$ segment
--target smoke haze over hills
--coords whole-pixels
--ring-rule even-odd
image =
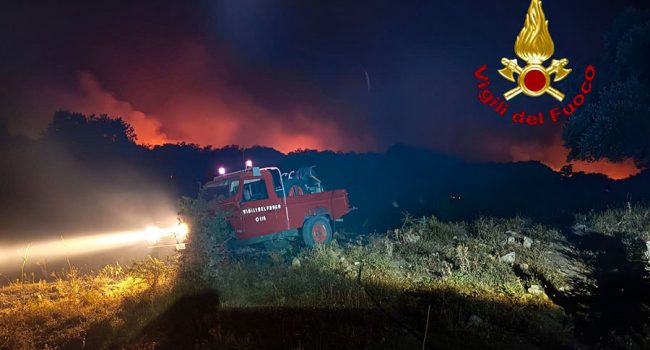
[[[501,163],[471,163],[427,150],[406,146],[394,146],[384,153],[337,153],[329,151],[302,151],[286,154],[264,147],[242,148],[234,146],[215,149],[186,144],[167,144],[150,148],[137,145],[129,134],[129,126],[118,120],[103,118],[87,119],[81,115],[58,113],[45,135],[35,140],[2,133],[0,141],[5,150],[0,158],[3,180],[0,185],[1,219],[4,224],[0,236],[3,240],[21,238],[27,235],[55,235],[139,228],[175,217],[177,199],[182,195],[195,196],[200,185],[215,176],[217,167],[222,165],[231,171],[243,168],[243,160],[251,158],[258,166],[276,166],[288,170],[313,164],[327,188],[345,188],[349,191],[352,204],[359,208],[346,219],[345,229],[359,232],[370,232],[398,225],[405,212],[418,216],[433,215],[452,220],[465,219],[483,215],[509,216],[514,215],[530,216],[544,220],[564,220],[578,212],[624,204],[627,200],[642,201],[650,199],[647,171],[626,180],[614,181],[603,176],[576,173],[571,176],[564,176],[537,162]]]

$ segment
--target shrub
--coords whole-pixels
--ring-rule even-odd
[[[205,282],[213,279],[217,270],[221,268],[228,260],[228,241],[233,233],[226,219],[228,213],[216,211],[210,203],[201,198],[197,199],[183,197],[180,202],[180,216],[190,227],[189,241],[182,255],[182,271],[186,274],[185,278],[197,277]]]
[[[638,205],[632,205],[628,203],[627,208],[616,208],[608,209],[602,212],[592,212],[585,215],[579,215],[576,221],[584,223],[588,230],[611,236],[618,234],[622,234],[626,238],[650,241],[650,208],[643,207]]]

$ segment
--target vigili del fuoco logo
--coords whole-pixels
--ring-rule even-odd
[[[517,85],[504,93],[502,98],[496,95],[488,88],[490,81],[485,71],[489,68],[485,64],[477,70],[474,75],[479,81],[478,86],[479,91],[478,100],[501,116],[505,116],[509,107],[509,101],[522,94],[531,97],[536,97],[548,94],[560,102],[565,101],[565,94],[553,86],[553,83],[561,81],[572,72],[568,58],[552,59],[549,65],[544,64],[553,56],[555,49],[554,43],[548,29],[548,22],[542,8],[541,0],[531,0],[523,28],[516,39],[514,49],[516,55],[526,63],[522,67],[516,59],[502,58],[503,69],[497,70],[502,77]],[[572,100],[545,112],[530,114],[525,111],[517,111],[512,114],[512,121],[519,124],[540,125],[548,121],[556,123],[562,115],[568,118],[580,107],[585,103],[585,99],[592,89],[592,82],[595,77],[595,68],[590,65],[585,69],[584,78],[580,90]]]

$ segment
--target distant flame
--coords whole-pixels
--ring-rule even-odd
[[[542,9],[541,0],[532,0],[527,14],[524,27],[518,36],[515,45],[515,51],[518,56],[529,64],[540,64],[550,58],[554,52],[554,44],[552,39],[548,30],[548,22]]]

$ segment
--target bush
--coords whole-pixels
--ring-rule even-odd
[[[186,274],[185,278],[196,277],[203,281],[211,281],[215,277],[217,272],[228,261],[228,242],[232,235],[232,230],[227,220],[228,213],[216,211],[211,203],[200,198],[196,199],[183,197],[180,202],[180,216],[190,227],[189,241],[182,255],[182,271]]]
[[[627,208],[620,208],[608,209],[602,212],[592,212],[586,215],[579,215],[577,221],[582,223],[586,226],[588,230],[607,235],[612,236],[616,234],[620,234],[629,239],[639,239],[645,241],[650,241],[650,208],[628,204]]]

